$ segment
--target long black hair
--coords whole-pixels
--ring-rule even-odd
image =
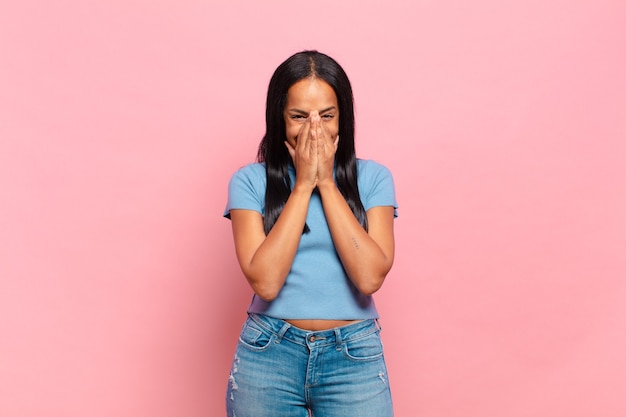
[[[367,230],[367,221],[364,208],[359,196],[357,181],[357,159],[355,153],[354,134],[355,130],[353,96],[351,85],[345,72],[335,60],[324,54],[314,50],[296,53],[279,65],[271,78],[268,89],[266,107],[266,132],[258,148],[257,161],[265,163],[266,169],[267,185],[265,197],[265,207],[264,226],[266,234],[271,230],[291,192],[291,183],[288,170],[291,158],[285,145],[286,135],[284,112],[289,88],[298,81],[310,77],[316,77],[328,83],[333,89],[337,97],[339,110],[339,137],[338,148],[335,155],[335,175],[337,186],[357,219]],[[309,230],[305,224],[304,233]]]

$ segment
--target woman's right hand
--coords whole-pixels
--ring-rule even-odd
[[[296,182],[293,188],[300,187],[304,187],[312,192],[317,185],[318,155],[317,132],[321,119],[317,111],[313,111],[302,126],[298,135],[295,148],[286,141],[285,142],[292,159],[296,172]]]
[[[254,291],[262,299],[269,302],[277,296],[283,286],[288,275],[297,252],[305,223],[312,191],[317,187],[318,161],[318,130],[320,130],[321,119],[318,112],[313,112],[303,121],[295,141],[285,142],[296,170],[296,183],[272,229],[266,235],[261,214],[255,210],[234,209],[230,211],[237,257],[243,272]]]

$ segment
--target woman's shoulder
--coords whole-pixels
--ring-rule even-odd
[[[243,166],[239,168],[234,172],[233,177],[238,176],[248,177],[255,178],[265,178],[265,164],[256,162],[254,163],[250,163]]]
[[[360,176],[370,177],[375,177],[379,175],[387,175],[391,176],[391,172],[386,166],[379,162],[373,160],[363,159],[357,159],[357,175]]]
[[[398,216],[395,210],[398,207],[395,196],[395,189],[393,177],[390,170],[384,165],[378,162],[370,160],[357,160],[357,181],[362,202],[366,211],[373,207],[380,206],[394,206],[394,218]]]
[[[235,192],[235,190],[240,190],[244,189],[253,190],[260,192],[264,189],[266,182],[265,165],[261,163],[251,163],[238,168],[232,175],[229,184],[229,188],[231,192]]]

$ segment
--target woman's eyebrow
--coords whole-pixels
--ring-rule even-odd
[[[296,108],[292,108],[287,111],[297,113],[308,116],[308,112]]]
[[[295,108],[293,108],[288,110],[288,111],[298,113],[304,115],[308,115],[309,113],[303,110]],[[319,114],[324,113],[333,110],[337,109],[336,108],[335,106],[331,106],[329,107],[318,111]]]

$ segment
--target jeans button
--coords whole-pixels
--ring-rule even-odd
[[[315,342],[316,338],[314,335],[312,335],[309,337],[309,341],[311,342]]]

